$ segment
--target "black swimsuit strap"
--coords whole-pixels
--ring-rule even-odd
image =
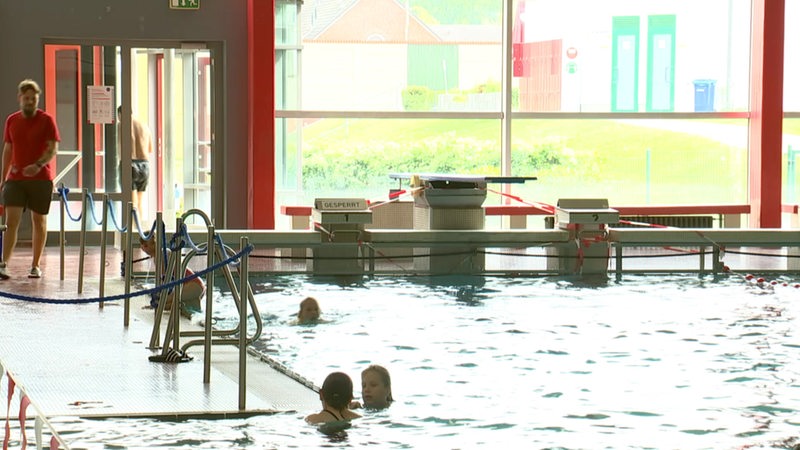
[[[332,415],[335,419],[340,421],[345,419],[342,417],[340,418],[336,413],[326,408],[322,411],[327,412]]]

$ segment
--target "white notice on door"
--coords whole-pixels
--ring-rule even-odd
[[[110,124],[114,123],[115,114],[114,101],[114,86],[87,86],[88,109],[87,114],[88,122],[95,124]]]

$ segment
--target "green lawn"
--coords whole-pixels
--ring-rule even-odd
[[[696,134],[636,126],[624,121],[599,120],[516,120],[513,125],[513,175],[537,175],[541,180],[514,189],[531,200],[552,202],[569,196],[604,197],[617,204],[650,203],[742,203],[746,202],[747,164],[746,144],[733,146]],[[324,119],[306,127],[303,134],[304,149],[303,160],[305,190],[312,199],[320,193],[377,197],[396,185],[386,177],[389,172],[439,172],[496,175],[500,173],[500,123],[496,120],[419,119]]]

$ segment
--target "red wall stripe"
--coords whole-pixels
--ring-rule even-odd
[[[250,94],[248,102],[248,171],[247,196],[248,202],[247,223],[248,229],[275,229],[275,142],[274,43],[274,0],[247,0],[248,67],[248,90]]]

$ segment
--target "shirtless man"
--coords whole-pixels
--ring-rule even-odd
[[[151,134],[149,128],[143,123],[135,118],[132,118],[131,130],[132,134],[132,151],[131,155],[132,173],[132,200],[133,206],[136,210],[141,223],[144,223],[144,213],[143,206],[144,194],[149,182],[149,156],[153,151]],[[120,105],[117,110],[118,114],[118,121],[121,122],[122,109]]]

